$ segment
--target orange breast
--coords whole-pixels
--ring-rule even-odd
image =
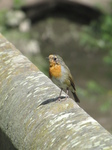
[[[59,77],[61,77],[61,66],[59,65],[52,65],[54,66],[50,66],[49,71],[50,76],[52,79],[52,76],[56,78]]]

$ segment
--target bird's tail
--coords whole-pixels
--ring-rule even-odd
[[[80,101],[76,93],[77,92],[72,92],[73,95],[76,102],[79,103],[80,103]]]

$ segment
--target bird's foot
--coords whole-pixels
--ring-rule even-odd
[[[68,95],[67,95],[64,100],[66,100],[70,97]]]

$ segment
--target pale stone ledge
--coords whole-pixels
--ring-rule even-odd
[[[89,150],[112,150],[112,135],[107,131],[96,121],[92,118],[71,99],[65,100],[57,101],[56,97],[59,95],[60,89],[53,84],[50,79],[41,72],[24,56],[9,42],[0,34],[0,150],[11,150],[15,149],[22,150]]]

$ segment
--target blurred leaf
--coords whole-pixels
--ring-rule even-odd
[[[82,88],[79,88],[78,86],[77,90],[78,96],[79,94],[83,97],[88,96],[87,90],[86,90]]]
[[[100,106],[100,110],[101,112],[105,112],[109,110],[111,108],[112,104],[111,102],[106,100],[105,104],[104,102],[103,105]]]
[[[19,9],[22,5],[23,3],[24,5],[24,1],[20,0],[13,0],[14,6],[14,8]]]
[[[105,63],[112,65],[112,50],[110,50],[107,56],[105,56],[103,60],[104,60]]]
[[[108,91],[108,92],[105,99],[104,100],[105,102],[100,106],[100,110],[101,112],[105,112],[111,109],[112,105],[112,90]]]
[[[5,23],[5,17],[7,10],[0,10],[0,26],[4,25]]]
[[[106,51],[107,55],[103,59],[105,63],[110,65],[111,64],[112,66],[112,52],[111,54],[112,50],[112,15],[110,14],[105,14],[100,17],[98,21],[94,21],[92,22],[91,23],[89,27],[84,27],[83,29],[83,33],[81,33],[81,40],[80,44],[86,47],[86,48],[90,48],[93,52],[94,51],[98,49],[101,50]]]
[[[13,0],[15,10],[16,9],[20,9],[23,4],[25,4],[25,1],[19,0]]]
[[[104,88],[94,81],[89,81],[87,84],[88,90],[92,93],[100,94],[104,92]]]

